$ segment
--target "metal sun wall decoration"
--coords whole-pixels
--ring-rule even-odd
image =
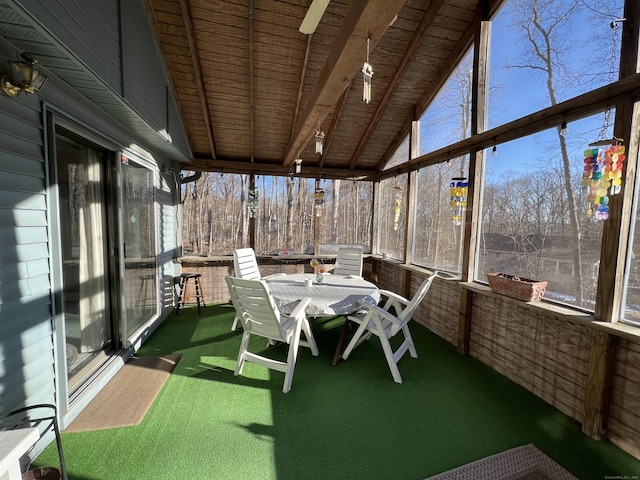
[[[595,215],[595,220],[606,220],[609,216],[609,196],[620,193],[622,184],[623,165],[626,158],[624,146],[617,142],[612,145],[602,145],[603,142],[596,142],[584,151],[584,171],[582,177],[581,186],[587,201],[587,217],[591,218]]]
[[[248,192],[248,204],[249,214],[250,218],[254,218],[257,211],[259,199],[258,189],[250,189]]]
[[[450,186],[450,200],[449,204],[453,213],[453,224],[457,226],[461,225],[467,204],[468,184],[466,177],[453,177]]]

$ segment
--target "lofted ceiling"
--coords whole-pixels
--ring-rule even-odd
[[[187,132],[193,157],[183,168],[193,170],[271,174],[289,174],[296,158],[302,158],[302,175],[353,178],[375,178],[387,165],[391,156],[407,135],[414,115],[423,111],[472,43],[481,0],[330,0],[314,34],[305,35],[298,30],[312,0],[147,0],[147,8]],[[370,63],[374,69],[371,103],[362,100],[363,83],[361,69],[366,58],[367,38],[370,38]],[[315,131],[325,131],[323,154],[315,153]]]

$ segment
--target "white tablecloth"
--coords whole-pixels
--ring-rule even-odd
[[[372,283],[367,281],[360,277],[325,274],[322,283],[316,284],[314,274],[294,274],[267,278],[266,282],[277,305],[282,313],[291,313],[301,298],[310,297],[311,301],[305,311],[307,316],[343,315],[353,313],[359,309],[357,301],[362,300],[373,305],[377,304],[380,299],[379,289]],[[313,279],[313,285],[308,287],[304,284],[307,279]]]

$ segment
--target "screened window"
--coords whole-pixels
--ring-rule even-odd
[[[372,211],[372,201],[373,191],[371,182],[335,179],[321,182],[324,198],[324,207],[320,222],[319,240],[320,244],[326,244],[339,245],[346,244],[365,245],[367,252],[370,248],[373,215]]]
[[[488,151],[484,180],[480,227],[477,249],[478,261],[476,280],[486,282],[486,273],[499,272],[550,282],[544,297],[590,310],[594,309],[603,220],[598,220],[594,203],[598,196],[592,197],[592,180],[584,177],[590,173],[585,167],[585,151],[590,149],[589,143],[597,140],[606,122],[601,114],[570,123],[568,132],[563,136],[557,127],[498,146],[495,152]]]
[[[408,177],[406,174],[380,181],[379,188],[378,211],[378,244],[377,253],[387,257],[399,260],[404,260],[405,242],[406,220],[407,181]]]
[[[444,163],[429,166],[417,171],[416,202],[412,262],[418,265],[455,272],[461,272],[462,245],[468,186],[467,174],[468,170],[468,156],[463,156]]]
[[[622,317],[623,321],[632,323],[640,327],[640,199],[638,199],[638,190],[639,186],[637,184],[636,189],[634,212],[633,220],[630,235],[630,239],[627,257],[624,297]]]
[[[418,156],[431,152],[469,137],[471,124],[471,101],[473,69],[473,49],[466,55],[420,119],[420,142]]]
[[[611,29],[610,22],[623,16],[623,0],[604,0],[596,2],[580,2],[563,0],[522,2],[513,0],[506,3],[492,20],[490,63],[488,128],[495,127],[615,81],[618,77],[619,53],[622,26],[616,24]]]

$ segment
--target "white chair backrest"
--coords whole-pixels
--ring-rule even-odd
[[[258,280],[250,280],[227,276],[225,277],[231,297],[232,302],[243,324],[244,329],[249,331],[253,334],[285,342],[287,341],[280,322],[280,313],[271,295],[265,282]]]
[[[343,247],[338,250],[333,274],[342,275],[349,275],[362,276],[362,265],[363,261],[361,248]]]
[[[438,272],[437,271],[430,276],[431,277],[426,278],[416,292],[412,299],[398,316],[398,319],[403,323],[411,319],[415,311],[419,305],[426,295]]]
[[[248,247],[248,248],[235,249],[233,253],[235,277],[244,279],[257,280],[261,279],[261,276],[254,250]]]

